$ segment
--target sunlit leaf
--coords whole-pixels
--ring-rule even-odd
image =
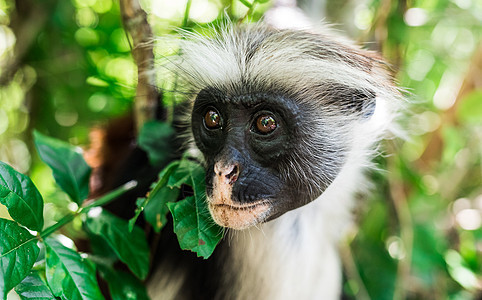
[[[29,273],[39,254],[39,248],[37,245],[37,239],[33,236],[25,229],[21,227],[16,223],[12,221],[4,219],[0,219],[0,298],[4,298],[9,290],[10,290],[23,280]]]
[[[71,199],[79,205],[87,198],[89,191],[89,177],[92,169],[86,163],[79,148],[75,147],[59,140],[48,137],[37,132],[34,132],[35,144],[40,157],[53,171],[53,175],[58,185],[68,194]]]
[[[129,226],[127,221],[119,218],[104,210],[94,216],[89,216],[85,223],[88,229],[94,234],[105,239],[105,240],[117,255],[120,260],[126,264],[129,268],[138,278],[143,279],[147,276],[149,269],[149,248],[143,231],[139,228],[135,226],[132,231],[129,231]]]
[[[95,269],[92,263],[87,260],[82,258],[78,252],[64,246],[58,241],[53,238],[48,238],[44,240],[46,247],[46,275],[48,284],[53,294],[57,297],[67,300],[90,299],[95,300],[104,298],[101,293],[97,283]]]
[[[42,280],[37,272],[31,272],[22,282],[15,287],[15,291],[22,300],[47,300],[55,299],[49,288],[46,283]]]
[[[11,167],[0,161],[0,203],[6,206],[11,217],[19,223],[27,227],[32,230],[39,231],[43,228],[44,221],[43,218],[43,201],[42,197],[30,178],[16,171]]]

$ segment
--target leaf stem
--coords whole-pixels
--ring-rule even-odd
[[[65,216],[55,224],[47,228],[41,232],[40,232],[39,236],[43,239],[47,237],[51,234],[58,230],[65,225],[71,222],[79,213],[80,212],[75,212],[77,213],[69,214]]]
[[[55,224],[47,228],[39,233],[39,237],[43,239],[47,237],[58,230],[62,227],[69,223],[77,216],[83,213],[88,212],[91,208],[105,205],[110,202],[114,200],[121,195],[137,186],[137,181],[132,180],[128,182],[120,187],[101,197],[93,201],[88,205],[79,209],[74,213],[69,214],[65,216]]]
[[[185,29],[186,29],[189,16],[192,0],[188,0],[186,6],[184,14],[184,16],[182,24],[182,28]]]
[[[88,212],[91,208],[105,205],[116,199],[118,197],[124,193],[136,187],[138,183],[134,180],[128,182],[116,189],[101,197],[80,209],[79,213]]]
[[[245,0],[239,0],[243,5],[250,9],[251,9],[253,4],[252,4]]]

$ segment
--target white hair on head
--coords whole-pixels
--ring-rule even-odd
[[[278,30],[262,24],[233,26],[227,24],[210,37],[195,33],[183,32],[184,39],[180,40],[181,55],[166,67],[178,75],[183,84],[179,88],[178,92],[194,95],[205,87],[219,88],[227,93],[251,93],[276,90],[297,95],[297,101],[311,105],[323,105],[324,96],[314,92],[314,86],[324,90],[335,89],[341,85],[347,88],[354,88],[377,96],[376,106],[385,108],[384,112],[377,109],[377,119],[382,127],[392,124],[393,115],[399,108],[402,97],[398,89],[393,85],[392,80],[387,74],[386,65],[373,53],[357,47],[331,33],[331,29],[323,30],[319,28],[311,32],[296,30]],[[346,116],[337,111],[331,111],[327,105],[323,111],[335,121],[345,122]],[[387,123],[383,126],[380,114],[386,114]]]

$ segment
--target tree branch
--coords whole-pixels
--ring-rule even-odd
[[[120,0],[120,6],[121,14],[125,30],[132,38],[133,45],[131,45],[134,59],[138,68],[138,82],[136,92],[136,97],[134,105],[134,115],[136,122],[137,131],[139,131],[143,124],[147,121],[155,119],[157,108],[158,110],[159,95],[155,83],[154,63],[153,44],[153,37],[151,28],[147,21],[147,15],[140,5],[138,0]]]

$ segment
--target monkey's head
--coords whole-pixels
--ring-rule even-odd
[[[207,88],[199,93],[193,107],[192,118],[192,130],[196,144],[205,157],[207,168],[206,183],[208,204],[214,220],[220,225],[236,229],[241,229],[278,216],[287,211],[309,202],[326,188],[325,183],[320,181],[318,186],[312,185],[302,177],[317,177],[316,166],[310,163],[310,155],[322,155],[323,153],[310,153],[313,149],[307,145],[314,122],[309,110],[305,109],[286,96],[274,93],[258,94],[227,95],[220,91]],[[304,174],[299,174],[296,169],[302,167],[299,162],[306,164]],[[331,178],[330,171],[325,175]]]
[[[391,85],[380,62],[371,54],[327,36],[300,31],[278,30],[260,25],[223,31],[212,39],[194,37],[194,41],[183,42],[181,59],[175,67],[194,95],[190,121],[193,144],[201,152],[205,162],[206,172],[207,201],[213,218],[219,225],[235,229],[242,229],[270,220],[310,202],[322,195],[344,168],[349,167],[351,157],[360,157],[365,164],[367,150],[380,135],[383,126],[374,121],[379,97],[395,99],[398,93]]]

